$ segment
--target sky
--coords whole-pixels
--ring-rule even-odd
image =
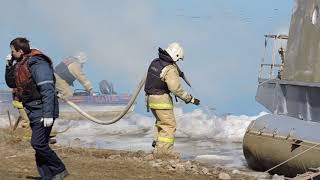
[[[102,0],[68,0],[42,1],[30,0],[26,1],[16,0],[2,0],[0,8],[0,58],[4,59],[9,52],[9,42],[16,37],[27,37],[31,42],[32,46],[40,49],[53,59],[54,64],[58,64],[62,59],[73,54],[78,51],[85,51],[89,58],[84,70],[98,92],[98,82],[105,79],[113,83],[117,92],[129,93],[133,91],[147,70],[150,63],[158,54],[158,47],[166,48],[169,43],[177,41],[185,48],[185,60],[177,63],[191,82],[193,89],[183,86],[195,97],[199,98],[203,107],[215,108],[218,113],[225,113],[253,115],[266,110],[255,101],[255,97],[259,67],[264,49],[264,34],[287,34],[289,29],[292,10],[294,0],[240,0],[163,0],[159,1],[151,0],[120,0],[116,1]],[[145,112],[143,92],[141,92],[136,105],[136,112]],[[5,64],[4,60],[0,64],[0,73],[4,74]],[[188,110],[195,108],[189,105],[181,105]],[[0,82],[4,80],[4,76],[0,77]]]

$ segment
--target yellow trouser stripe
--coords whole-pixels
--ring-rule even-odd
[[[166,109],[164,108],[169,109],[173,109],[173,104],[168,104],[162,103],[164,104],[156,103],[149,103],[149,106],[150,108],[159,109],[157,108]]]
[[[13,107],[17,109],[23,109],[23,107],[22,103],[16,100],[13,100],[12,103]]]
[[[159,135],[158,140],[158,142],[166,143],[170,143],[173,144],[174,142],[174,138],[160,137]]]

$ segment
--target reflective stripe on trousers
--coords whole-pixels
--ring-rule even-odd
[[[173,104],[161,103],[149,103],[149,108],[154,109],[173,109]]]
[[[174,142],[174,138],[172,138],[162,137],[158,136],[158,142],[163,143],[168,143],[173,144]]]

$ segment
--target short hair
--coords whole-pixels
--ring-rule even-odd
[[[14,39],[10,42],[10,46],[13,46],[17,51],[22,50],[25,54],[29,54],[31,51],[30,47],[29,40],[26,40],[28,39],[21,37],[19,37]]]

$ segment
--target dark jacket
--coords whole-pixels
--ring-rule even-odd
[[[34,100],[30,102],[23,103],[26,111],[31,122],[39,120],[43,117],[52,118],[57,118],[59,114],[59,106],[57,97],[55,89],[53,69],[51,65],[45,60],[40,56],[33,56],[28,60],[28,64],[31,75],[33,80],[36,85],[38,90],[41,95],[39,99]],[[5,77],[7,85],[11,88],[16,88],[14,73],[14,66],[6,66],[6,72]]]
[[[161,80],[160,75],[162,71],[166,66],[174,63],[172,59],[168,53],[160,48],[158,49],[159,53],[159,58],[153,60],[150,65],[148,69],[147,77],[145,85],[145,89],[144,89],[147,95],[156,95],[169,94],[170,92],[167,85],[164,81]]]

